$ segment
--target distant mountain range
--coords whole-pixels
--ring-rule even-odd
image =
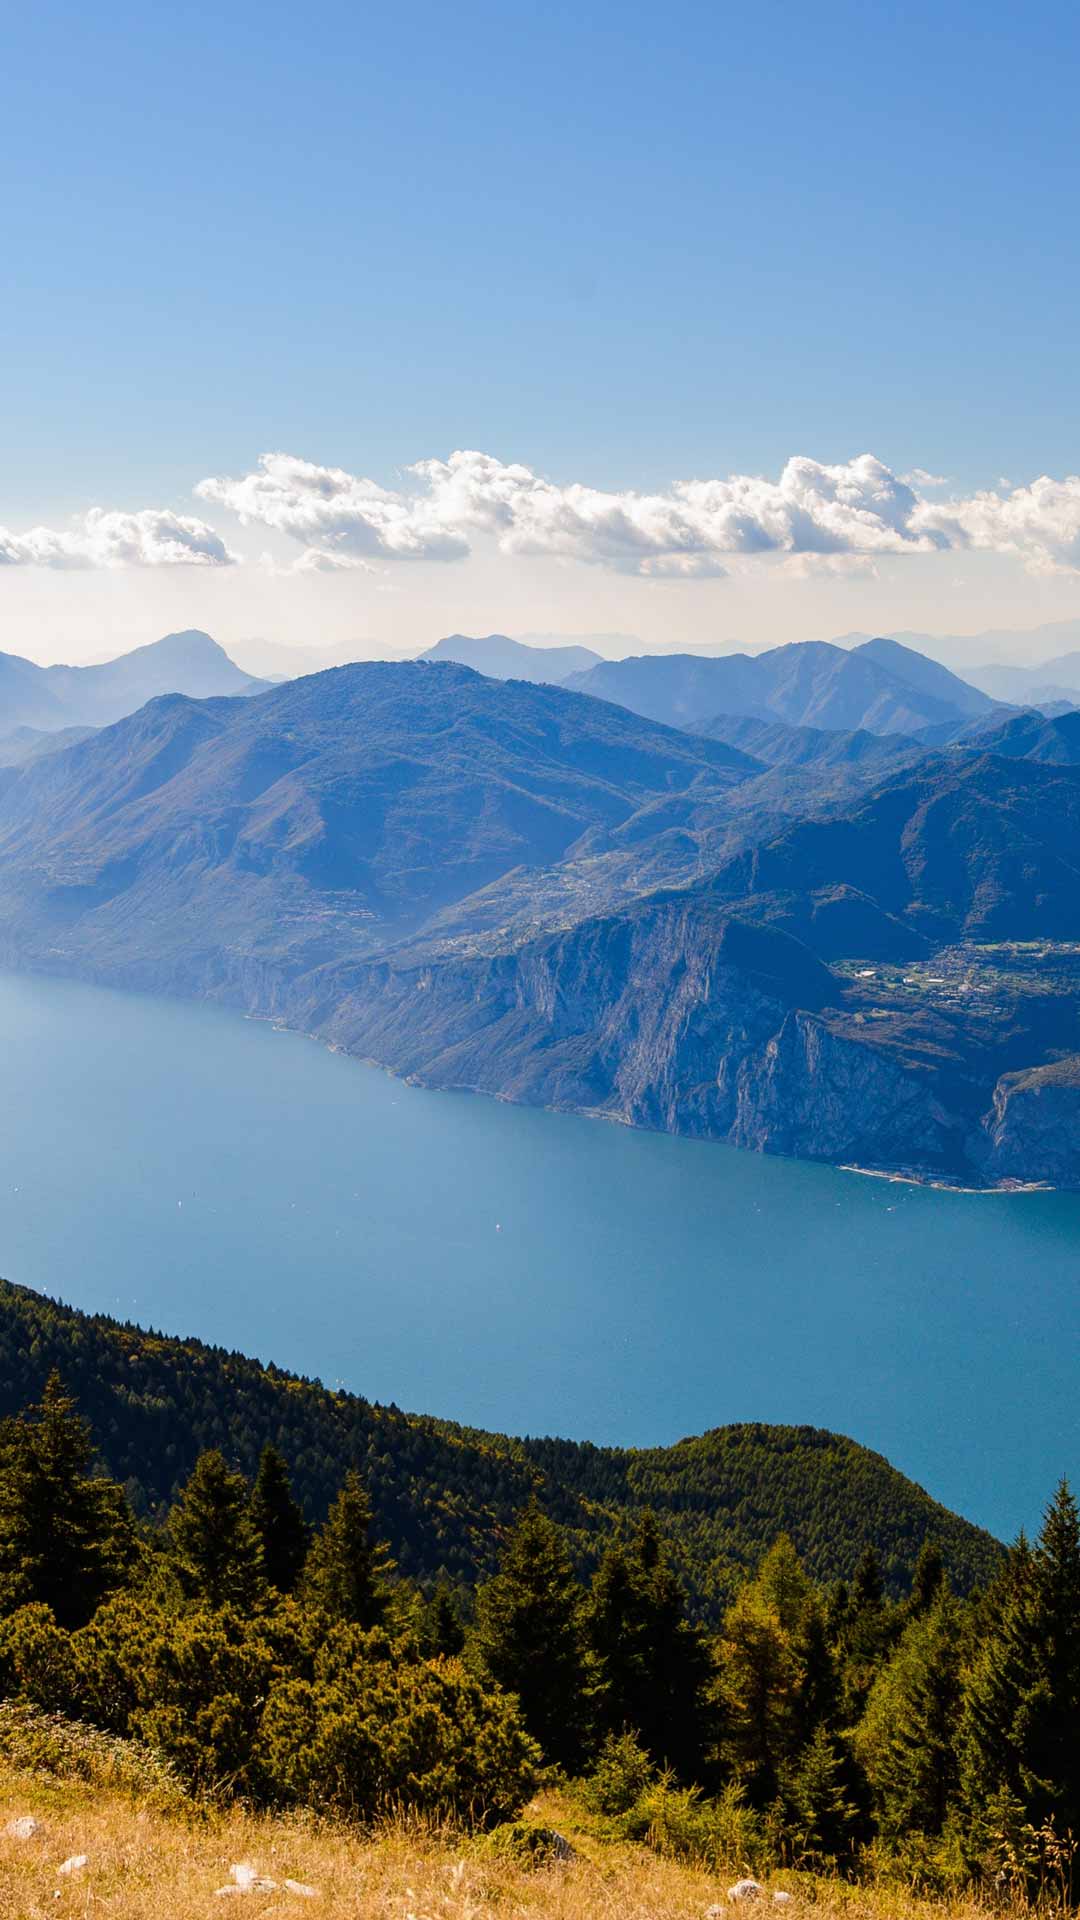
[[[1025,663],[1023,670],[1032,662],[1051,662],[1080,648],[1080,618],[1045,623],[1026,629],[992,628],[969,634],[939,634],[909,630],[894,631],[886,637],[944,664],[981,686],[984,670],[1014,662]],[[849,649],[863,643],[871,636],[862,632],[850,632],[835,638],[835,644]],[[1044,678],[1050,678],[1044,667],[1035,666],[1034,671]]]
[[[718,716],[743,716],[822,728],[912,734],[931,725],[957,722],[993,711],[994,700],[927,658],[886,639],[873,639],[850,651],[825,642],[787,645],[758,655],[737,654],[714,658],[680,655],[607,661],[571,675],[564,683],[572,689],[617,702],[653,719],[688,728],[700,727]]]
[[[196,698],[252,694],[263,690],[265,684],[239,669],[209,635],[196,629],[173,634],[100,665],[43,667],[16,655],[0,654],[0,735],[7,736],[20,726],[48,732],[60,728],[108,725],[165,692],[182,692]]]
[[[469,666],[482,673],[500,679],[523,679],[539,684],[559,684],[571,674],[583,671],[602,662],[602,656],[583,646],[533,645],[499,634],[478,637],[457,634],[441,639],[422,656],[425,660],[450,661]]]
[[[761,659],[606,663],[673,703],[701,670],[734,669],[724,687],[751,688],[765,711],[716,717],[695,734],[570,689],[485,677],[453,662],[365,663],[295,680],[252,699],[164,697],[64,750],[0,769],[0,959],[154,990],[205,995],[293,1024],[431,1085],[465,1087],[759,1148],[975,1183],[1040,1178],[1080,1186],[1080,785],[1075,718],[1013,713],[887,642],[850,655],[836,648],[782,649]],[[972,742],[935,750],[898,727],[946,711],[933,726]],[[845,731],[808,726],[806,709],[853,715]]]

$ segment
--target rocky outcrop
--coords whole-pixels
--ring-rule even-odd
[[[994,1182],[1044,1183],[1062,1187],[1080,1188],[1080,1054],[1055,1063],[1003,1076],[995,1087],[993,1103],[971,1152],[986,1178]]]

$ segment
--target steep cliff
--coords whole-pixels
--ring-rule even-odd
[[[973,1154],[988,1179],[995,1181],[1045,1182],[1056,1186],[1080,1186],[1080,1055],[1043,1066],[1002,1076],[995,1087],[992,1107],[973,1146]]]

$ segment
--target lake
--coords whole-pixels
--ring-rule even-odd
[[[0,1116],[0,1273],[73,1304],[223,1344],[381,1400],[503,1431],[558,1434],[616,1444],[656,1444],[737,1419],[827,1425],[879,1450],[949,1505],[1007,1537],[1031,1527],[1062,1471],[1080,1481],[1077,1357],[1080,1328],[1080,1195],[969,1196],[921,1189],[473,1097],[415,1090],[301,1038],[211,1007],[161,1001],[50,979],[0,975],[0,1043],[6,1073]]]

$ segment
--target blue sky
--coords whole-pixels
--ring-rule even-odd
[[[905,553],[823,577],[768,561],[658,586],[598,560],[502,552],[480,530],[463,561],[380,562],[342,578],[253,578],[264,548],[283,567],[297,536],[249,524],[192,491],[205,477],[250,475],[267,449],[399,488],[411,464],[474,448],[564,486],[650,494],[682,481],[778,474],[793,454],[838,467],[869,450],[895,475],[924,468],[957,494],[1074,474],[1078,458],[1076,12],[976,6],[625,5],[376,9],[263,5],[80,8],[46,3],[8,12],[0,87],[0,159],[5,185],[0,330],[4,369],[0,525],[16,536],[96,508],[200,515],[249,566],[211,580],[212,567],[107,565],[108,579],[36,562],[0,568],[0,645],[87,647],[207,607],[233,632],[314,626],[324,638],[391,624],[400,639],[457,624],[623,628],[773,638],[789,630],[934,623],[951,629],[1080,613],[1072,524],[968,552],[970,520],[945,555]]]

